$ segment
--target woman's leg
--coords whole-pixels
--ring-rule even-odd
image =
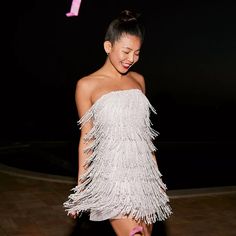
[[[111,219],[110,222],[117,236],[131,236],[132,231],[134,233],[133,236],[151,236],[152,230],[152,226],[154,225],[150,224],[148,225],[143,222],[141,222],[139,223],[132,219],[128,218],[124,218],[120,219]]]

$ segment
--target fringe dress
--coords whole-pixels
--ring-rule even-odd
[[[92,221],[101,221],[114,218],[121,218],[124,216],[128,216],[138,221],[142,220],[147,224],[153,223],[167,219],[172,213],[169,203],[169,199],[166,193],[167,187],[162,181],[160,172],[157,164],[153,157],[153,153],[156,149],[152,141],[160,134],[152,128],[152,124],[150,120],[150,111],[156,114],[156,111],[147,98],[140,89],[130,89],[126,90],[117,90],[109,92],[103,95],[97,100],[78,122],[81,129],[85,123],[91,120],[93,123],[93,127],[86,135],[84,139],[88,144],[84,152],[91,153],[84,164],[86,171],[80,178],[81,184],[71,189],[72,193],[68,196],[68,200],[63,204],[68,214],[75,212],[80,215],[84,212],[88,212]]]

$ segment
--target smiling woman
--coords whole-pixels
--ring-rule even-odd
[[[109,25],[104,42],[104,49],[107,55],[104,65],[99,70],[80,79],[77,83],[75,97],[81,131],[78,152],[78,184],[72,189],[73,193],[69,195],[68,199],[64,204],[66,210],[71,217],[75,218],[83,212],[89,212],[91,222],[109,220],[117,235],[134,235],[141,234],[147,236],[151,236],[153,223],[166,220],[172,213],[168,197],[166,192],[167,188],[162,180],[155,154],[156,149],[153,140],[160,134],[151,127],[150,112],[156,113],[155,109],[150,103],[145,94],[145,81],[142,75],[129,69],[138,62],[140,50],[144,39],[144,31],[138,17],[135,13],[125,10],[115,19]]]
[[[105,37],[104,47],[105,51],[109,56],[110,61],[117,70],[121,70],[120,73],[127,73],[128,69],[138,61],[140,49],[142,45],[144,38],[144,29],[141,24],[137,24],[137,21],[134,15],[133,15],[128,11],[123,11],[119,17],[111,22],[107,30]],[[117,67],[113,63],[121,64],[121,68]]]

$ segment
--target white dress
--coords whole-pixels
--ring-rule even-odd
[[[85,139],[89,144],[84,151],[91,153],[85,163],[86,171],[80,178],[82,183],[72,189],[67,201],[63,204],[67,213],[76,212],[80,214],[83,212],[89,212],[91,221],[99,221],[126,216],[132,217],[136,220],[142,220],[148,224],[167,219],[172,213],[169,203],[169,199],[166,193],[166,185],[162,182],[161,175],[152,154],[156,149],[152,141],[159,133],[152,128],[152,124],[150,120],[150,110],[156,114],[155,109],[150,103],[146,96],[138,89],[130,89],[126,90],[117,90],[106,93],[99,98],[78,122],[80,128],[89,120],[93,122],[93,128],[86,134]]]

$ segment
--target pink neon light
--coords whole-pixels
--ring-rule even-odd
[[[70,12],[66,13],[66,16],[69,17],[74,16],[78,16],[79,11],[81,3],[81,0],[73,0],[71,6]]]

